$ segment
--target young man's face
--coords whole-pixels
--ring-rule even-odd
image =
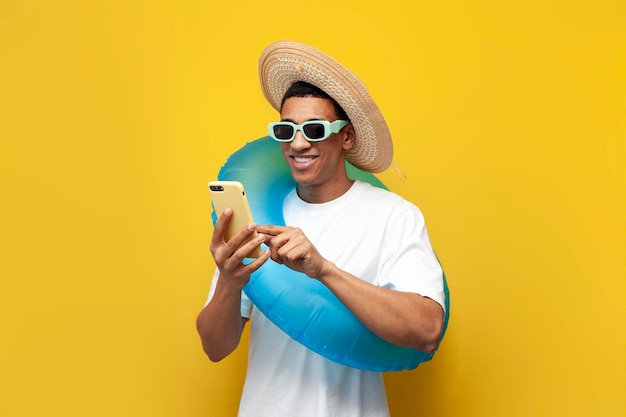
[[[282,153],[290,168],[293,177],[298,185],[299,192],[306,190],[326,194],[334,194],[334,188],[345,187],[347,176],[345,169],[345,152],[353,146],[354,140],[354,132],[352,125],[348,125],[338,133],[330,135],[328,139],[317,142],[308,142],[299,130],[292,142],[281,143]],[[324,120],[332,122],[338,119],[332,101],[328,99],[312,97],[291,97],[284,102],[281,112],[281,121],[287,121],[297,124],[312,120]],[[339,195],[346,191],[342,190]]]

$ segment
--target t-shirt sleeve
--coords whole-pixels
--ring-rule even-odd
[[[383,239],[384,262],[379,280],[379,286],[399,291],[416,293],[432,299],[437,302],[445,309],[445,296],[443,286],[443,272],[438,260],[432,248],[421,211],[411,203],[399,205],[389,218]]]
[[[246,318],[250,318],[252,312],[253,304],[252,302],[242,290],[241,303],[241,316]],[[219,270],[216,268],[213,276],[209,293],[208,297],[205,303],[205,306],[209,304],[214,295],[218,280],[219,280]]]

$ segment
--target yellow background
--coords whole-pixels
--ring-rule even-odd
[[[392,170],[379,176],[390,188],[419,205],[426,217],[432,241],[446,270],[453,297],[449,331],[435,359],[413,371],[385,375],[393,416],[625,416],[624,154],[626,95],[626,4],[620,0],[383,2],[271,2],[31,1],[0,1],[0,416],[234,416],[247,356],[243,347],[222,363],[212,364],[203,356],[193,322],[205,299],[213,266],[208,249],[211,230],[207,185],[227,157],[247,141],[264,136],[266,123],[278,117],[262,97],[257,81],[257,59],[264,46],[277,39],[296,39],[319,47],[355,71],[365,81],[387,119],[396,143],[396,162],[408,178],[403,184]]]

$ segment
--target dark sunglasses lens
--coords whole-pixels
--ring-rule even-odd
[[[313,123],[306,125],[302,128],[306,136],[311,139],[320,139],[324,137],[325,129],[324,130],[324,125],[320,123]]]
[[[281,139],[289,139],[293,136],[294,130],[292,126],[284,124],[279,124],[281,125],[277,125],[273,126],[273,131],[276,138]]]

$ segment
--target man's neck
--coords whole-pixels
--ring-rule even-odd
[[[297,185],[297,191],[298,195],[302,200],[312,204],[319,204],[332,201],[346,193],[352,186],[355,181],[346,177],[333,183],[331,188],[327,184],[319,186],[313,185]]]

